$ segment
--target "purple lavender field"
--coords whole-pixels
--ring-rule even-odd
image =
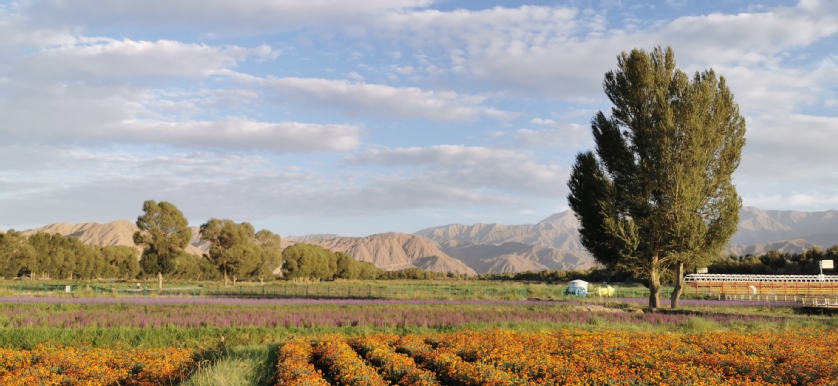
[[[764,315],[709,313],[628,312],[616,306],[636,299],[615,299],[606,303],[562,301],[472,301],[340,299],[247,299],[184,297],[124,298],[54,298],[0,297],[0,328],[38,327],[78,328],[95,327],[137,327],[141,328],[162,327],[260,327],[264,328],[361,326],[366,327],[416,327],[441,328],[473,324],[519,323],[536,322],[560,325],[589,323],[671,325],[685,324],[698,317],[720,324],[779,321],[784,318]],[[684,305],[707,306],[756,306],[755,302],[723,302],[703,300],[685,300]]]

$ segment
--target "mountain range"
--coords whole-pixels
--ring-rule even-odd
[[[283,237],[283,246],[299,243],[315,244],[331,250],[345,252],[359,260],[371,262],[383,269],[392,270],[415,267],[433,271],[470,274],[533,271],[549,269],[584,269],[594,265],[594,261],[581,244],[578,237],[578,223],[573,212],[566,211],[552,215],[536,224],[514,225],[495,224],[447,225],[423,229],[414,234],[386,233],[362,237],[346,237],[328,234]],[[753,207],[744,207],[741,211],[738,231],[731,240],[726,252],[737,255],[752,254],[757,255],[773,250],[795,253],[816,247],[826,249],[838,243],[838,211],[811,212],[764,210]],[[86,243],[97,245],[133,245],[133,234],[137,229],[135,224],[125,219],[109,223],[55,224],[23,232],[28,235],[40,231],[75,237]],[[208,252],[208,245],[198,237],[198,227],[193,227],[193,237],[186,251],[199,255]]]

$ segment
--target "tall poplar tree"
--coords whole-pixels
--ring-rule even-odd
[[[180,210],[173,204],[166,202],[157,203],[153,200],[144,201],[143,208],[144,214],[138,217],[136,224],[139,229],[133,236],[135,243],[143,249],[140,265],[145,272],[149,274],[158,273],[158,286],[162,288],[162,275],[169,272],[175,268],[175,261],[180,255],[185,253],[184,248],[188,245],[192,235],[191,230],[188,226],[188,222]]]
[[[661,274],[673,268],[676,272],[676,287],[671,300],[675,309],[683,287],[684,270],[706,264],[719,253],[736,230],[741,201],[731,180],[732,173],[738,166],[744,141],[745,122],[723,77],[717,77],[713,70],[707,70],[690,77],[676,68],[673,50],[658,47],[650,53],[636,49],[618,56],[618,69],[605,74],[604,91],[613,105],[609,118],[599,111],[592,120],[592,130],[596,146],[595,150],[578,154],[569,181],[569,203],[580,222],[580,237],[583,244],[599,262],[609,267],[625,269],[646,280],[650,289],[649,307],[660,307],[659,297]]]

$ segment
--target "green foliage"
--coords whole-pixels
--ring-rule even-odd
[[[189,244],[192,234],[185,217],[173,204],[166,202],[157,203],[152,200],[144,201],[143,208],[144,215],[138,217],[136,224],[139,229],[134,235],[134,243],[143,248],[141,263],[142,270],[149,274],[168,273],[176,269],[175,261],[182,255],[185,247]]]
[[[651,290],[650,307],[657,308],[661,276],[674,267],[680,284],[684,270],[707,264],[717,256],[735,231],[741,202],[731,180],[732,173],[738,166],[744,141],[745,123],[723,77],[718,78],[712,70],[697,73],[691,78],[676,68],[673,50],[657,48],[651,53],[636,49],[618,56],[618,70],[605,73],[604,91],[614,105],[609,118],[599,111],[591,121],[596,150],[578,154],[569,181],[569,203],[580,222],[580,237],[583,244],[601,264],[612,268],[627,271],[647,281]],[[675,308],[679,294],[677,290],[672,300]]]
[[[333,252],[319,246],[307,244],[296,244],[285,249],[282,254],[283,262],[283,276],[288,279],[301,278],[311,278],[323,280],[346,279],[375,279],[381,271],[371,263],[357,261],[352,257],[342,252]]]
[[[209,260],[218,267],[219,271],[223,274],[226,284],[228,275],[232,275],[234,285],[239,275],[250,273],[258,267],[262,252],[255,242],[255,231],[252,225],[246,222],[238,224],[228,219],[221,220],[212,218],[200,227],[201,239],[210,243]]]
[[[139,254],[137,249],[127,246],[106,246],[100,248],[104,260],[108,266],[113,267],[109,271],[110,275],[102,275],[105,277],[116,277],[128,279],[137,277],[140,271],[138,256]]]
[[[407,268],[402,270],[390,271],[379,270],[378,279],[389,280],[401,280],[405,279],[412,280],[429,280],[444,279],[448,278],[448,273],[429,271],[418,268]],[[467,274],[462,276],[457,278],[467,278]]]
[[[139,271],[138,252],[135,248],[124,246],[114,246],[98,247],[85,244],[76,238],[40,232],[28,237],[14,231],[0,235],[0,277],[29,277],[63,279],[85,279],[117,277],[127,279],[136,277]]]
[[[10,230],[5,233],[0,233],[0,276],[10,278],[28,274],[37,269],[36,250],[27,242],[27,238],[18,232]]]
[[[713,262],[708,268],[709,273],[726,274],[755,274],[778,275],[816,275],[820,273],[819,262],[823,260],[838,260],[838,244],[824,251],[817,247],[798,253],[793,253],[776,251],[769,251],[757,257],[753,255],[737,256],[727,256]],[[835,274],[826,270],[825,270],[823,274]]]
[[[280,236],[263,229],[257,233],[251,224],[245,222],[238,224],[228,219],[211,219],[200,227],[201,239],[210,243],[209,260],[223,276],[226,284],[228,275],[232,275],[234,286],[238,278],[256,278],[263,279],[269,276],[273,277],[273,271],[282,264],[281,241]]]
[[[203,363],[191,377],[183,383],[182,386],[207,386],[226,385],[233,386],[256,385],[270,385],[271,379],[276,372],[277,356],[278,349],[276,344],[269,345],[255,345],[226,348],[219,353],[220,358],[211,362]]]
[[[255,235],[256,242],[261,248],[260,262],[253,274],[261,279],[274,276],[274,272],[282,265],[282,258],[281,237],[265,229],[258,231]]]
[[[283,277],[290,279],[299,278],[314,278],[324,280],[334,279],[337,272],[337,256],[328,250],[319,246],[307,244],[296,244],[287,248],[283,252]]]

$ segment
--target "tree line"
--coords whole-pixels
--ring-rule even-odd
[[[157,278],[161,287],[163,278],[181,280],[224,280],[226,286],[231,280],[234,286],[239,280],[263,280],[306,278],[322,280],[417,279],[441,279],[461,276],[412,268],[396,271],[385,271],[368,262],[361,262],[342,252],[333,252],[317,245],[297,244],[282,250],[280,236],[268,230],[255,231],[254,227],[246,222],[237,223],[231,220],[212,218],[200,226],[200,240],[209,243],[209,251],[201,257],[185,251],[193,235],[183,214],[174,204],[150,200],[143,203],[143,214],[135,221],[138,228],[132,239],[139,248],[124,246],[90,246],[76,238],[40,232],[28,237],[13,230],[0,234],[0,278],[20,278],[74,280],[102,279],[111,278],[126,280]]]
[[[758,256],[750,254],[744,255],[730,255],[719,257],[708,265],[708,274],[745,274],[768,275],[816,275],[821,272],[819,262],[823,260],[829,260],[838,261],[838,243],[825,251],[817,246],[811,249],[800,252],[784,252],[776,250],[769,251]],[[572,270],[551,270],[488,274],[481,274],[477,276],[478,280],[519,281],[556,283],[579,279],[591,282],[633,282],[636,278],[631,271],[617,270],[603,266],[599,266],[588,269]],[[678,279],[673,271],[663,271],[661,277],[661,283],[673,283]],[[835,270],[824,270],[824,274],[829,275],[838,274]]]
[[[135,248],[124,246],[109,246],[99,247],[86,244],[75,238],[67,238],[58,234],[37,233],[28,237],[14,230],[0,234],[0,277],[6,278],[25,277],[49,278],[66,280],[104,278],[120,278],[125,279],[136,278],[140,271],[138,259],[139,251]]]
[[[819,247],[814,248],[798,253],[784,252],[773,250],[757,256],[749,254],[742,256],[730,256],[716,261],[708,267],[708,273],[725,274],[754,274],[777,275],[816,275],[821,272],[820,265],[820,260],[838,260],[838,245],[834,245],[825,251]],[[824,274],[836,275],[835,270],[825,270]]]

